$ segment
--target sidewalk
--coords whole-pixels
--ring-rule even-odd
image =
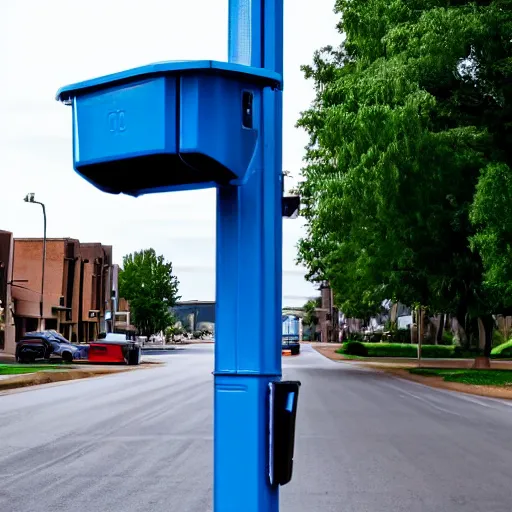
[[[141,349],[142,353],[156,351],[164,352],[167,351],[171,351],[179,349],[179,346],[171,345],[145,345],[141,347]]]
[[[11,363],[15,362],[15,356],[13,355],[2,353],[0,355],[0,363]]]

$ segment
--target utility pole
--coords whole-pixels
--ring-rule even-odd
[[[266,88],[263,92],[258,165],[263,172],[253,172],[246,185],[219,187],[217,205],[217,309],[215,357],[214,484],[214,512],[277,512],[279,508],[279,490],[269,484],[268,453],[269,408],[268,403],[269,383],[281,379],[282,297],[282,90]],[[283,73],[283,0],[229,0],[228,56],[230,62]],[[249,314],[255,322],[252,330],[243,329]]]
[[[282,294],[282,219],[297,213],[300,202],[298,197],[283,198],[282,141],[283,0],[229,0],[228,63],[212,61],[172,61],[145,66],[61,88],[57,94],[59,100],[73,107],[74,169],[102,191],[138,196],[146,193],[195,189],[215,186],[217,190],[216,299],[216,333],[214,379],[214,512],[279,512],[279,486],[287,484],[292,475],[294,434],[299,382],[281,382]],[[132,180],[115,180],[121,171],[131,175]],[[246,329],[248,317],[252,322],[252,329]]]

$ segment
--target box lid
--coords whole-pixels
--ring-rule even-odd
[[[88,80],[64,86],[57,91],[56,101],[65,101],[72,98],[92,91],[142,79],[179,74],[187,74],[197,72],[204,72],[237,78],[249,81],[255,84],[282,89],[282,78],[280,74],[269,70],[232,63],[208,60],[184,61],[167,61],[150,64]]]

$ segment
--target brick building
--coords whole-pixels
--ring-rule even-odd
[[[315,312],[319,320],[317,328],[320,334],[320,341],[325,342],[339,342],[339,318],[338,311],[334,304],[333,290],[330,287],[328,283],[324,283],[320,286],[321,298],[321,307],[316,309]]]
[[[115,324],[112,330],[117,333],[122,333],[126,334],[131,337],[136,335],[137,329],[132,325],[131,320],[131,315],[129,303],[126,299],[120,297],[116,309],[115,320]]]
[[[74,342],[85,342],[93,340],[99,332],[106,329],[106,319],[111,308],[112,290],[117,288],[117,283],[113,283],[114,274],[112,270],[112,247],[94,243],[81,243],[74,238],[47,239],[45,268],[44,289],[42,300],[42,319],[40,313],[43,246],[43,239],[14,239],[13,287],[14,315],[17,340],[26,332],[39,329],[55,329]]]
[[[86,243],[80,244],[81,262],[80,285],[81,295],[79,301],[81,305],[78,322],[78,337],[80,341],[94,340],[101,331],[106,331],[106,312],[111,310],[112,292],[114,288],[112,280],[113,275],[112,268],[112,246],[104,246],[99,243]]]
[[[12,291],[10,276],[12,271],[13,251],[13,236],[10,232],[0,230],[0,354],[4,353],[13,354],[15,349],[15,332],[13,312]]]

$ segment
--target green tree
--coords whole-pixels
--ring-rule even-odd
[[[302,320],[304,326],[308,327],[310,330],[311,341],[314,341],[316,325],[319,323],[319,319],[316,313],[316,309],[321,307],[321,297],[310,300],[304,305],[304,311],[305,313]]]
[[[339,31],[345,39],[338,49],[326,47],[315,54],[312,66],[304,66],[305,75],[314,81],[317,94],[312,107],[302,114],[299,124],[310,136],[300,190],[308,234],[299,242],[299,259],[308,267],[310,280],[329,280],[334,289],[340,309],[348,315],[362,317],[376,310],[384,298],[408,304],[420,303],[433,312],[452,312],[467,329],[479,317],[486,327],[486,349],[489,353],[492,340],[492,312],[501,305],[484,280],[481,253],[469,247],[482,248],[469,215],[477,185],[489,165],[508,162],[507,150],[512,130],[510,107],[510,52],[512,48],[512,17],[510,1],[418,0],[337,0],[335,9],[340,15]]]
[[[157,256],[154,249],[148,249],[123,256],[123,267],[119,274],[119,290],[120,296],[128,300],[133,314],[133,322],[141,335],[150,336],[166,329],[174,320],[169,310],[179,300],[178,291],[179,280],[172,274],[172,262],[166,262],[163,256]]]
[[[483,260],[485,285],[497,304],[501,303],[505,311],[510,314],[512,307],[512,169],[504,163],[495,163],[487,166],[482,172],[477,188],[471,211],[471,219],[477,230],[471,241],[473,245],[479,252]]]

